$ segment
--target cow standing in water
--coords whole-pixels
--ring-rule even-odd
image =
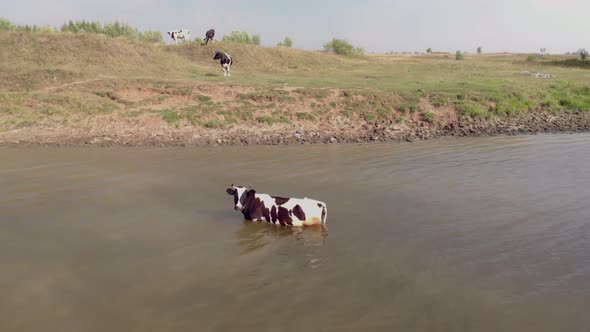
[[[232,63],[233,65],[233,60],[231,56],[229,54],[217,51],[216,51],[215,55],[213,59],[216,60],[220,60],[220,65],[222,66],[224,73],[224,77],[231,77],[231,73],[230,70]]]
[[[212,43],[215,36],[215,30],[213,29],[211,29],[206,32],[205,45],[208,45],[210,41]]]
[[[234,186],[233,184],[227,190],[227,194],[234,197],[234,209],[243,213],[245,219],[260,222],[265,221],[269,223],[292,226],[302,226],[325,225],[327,216],[327,205],[323,202],[306,198],[301,199],[295,198],[285,198],[272,196],[265,194],[258,194],[253,190],[248,187]]]

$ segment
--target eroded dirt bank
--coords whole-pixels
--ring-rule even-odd
[[[16,124],[17,128],[0,131],[0,145],[83,146],[183,146],[283,144],[350,143],[378,141],[410,141],[452,136],[504,135],[590,131],[590,112],[562,111],[541,109],[494,115],[494,106],[491,102],[485,117],[467,113],[438,95],[419,94],[411,98],[376,90],[362,89],[343,89],[261,88],[213,85],[156,85],[145,87],[147,83],[119,84],[90,82],[77,87],[76,94],[87,99],[94,98],[92,103],[108,110],[93,113],[69,111],[77,105],[63,105],[64,112],[48,112],[42,108],[48,104],[40,104],[39,114],[31,112],[28,117],[41,125],[18,127],[20,113],[9,114],[5,120]],[[68,86],[61,89],[72,89]]]
[[[235,126],[231,128],[207,129],[195,127],[183,127],[179,128],[158,124],[109,123],[107,121],[90,129],[84,128],[50,128],[22,129],[0,133],[0,146],[103,146],[107,147],[122,146],[201,146],[224,145],[269,145],[378,142],[393,142],[412,141],[444,137],[463,136],[503,135],[586,132],[590,131],[590,113],[570,113],[554,114],[541,112],[517,117],[492,120],[475,119],[467,117],[460,117],[441,122],[432,122],[420,120],[411,120],[403,124],[398,124],[391,120],[385,120],[372,123],[350,123],[344,124],[322,123],[313,125],[305,124],[283,124],[266,127],[246,126]]]

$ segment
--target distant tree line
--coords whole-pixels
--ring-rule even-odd
[[[25,25],[16,25],[4,18],[0,18],[0,31],[40,32],[58,32],[103,34],[109,37],[123,37],[148,42],[160,43],[163,42],[162,32],[149,30],[142,31],[127,24],[118,22],[103,24],[96,21],[73,21],[71,20],[63,24],[59,30],[50,26],[41,27]]]
[[[51,32],[56,31],[51,27],[46,26],[42,27],[39,27],[35,25],[29,26],[31,25],[17,25],[13,24],[10,20],[3,18],[0,17],[0,31],[8,31],[31,32]]]
[[[116,22],[103,24],[96,21],[73,21],[71,20],[62,25],[60,30],[61,32],[82,33],[86,33],[103,34],[110,37],[124,37],[148,42],[163,43],[163,37],[161,31],[150,31],[152,30],[141,31],[125,23]]]
[[[259,45],[261,44],[261,39],[260,35],[256,34],[251,35],[248,32],[236,30],[225,36],[222,39],[223,42],[248,44]]]

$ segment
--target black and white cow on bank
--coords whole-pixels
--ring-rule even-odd
[[[186,29],[180,29],[182,30],[177,30],[169,31],[167,32],[170,37],[174,40],[175,44],[177,44],[178,40],[183,40],[181,41],[186,42],[186,40],[190,40],[190,31]]]
[[[211,29],[206,32],[205,45],[208,45],[210,41],[212,43],[215,36],[215,30],[213,29]]]
[[[216,51],[215,55],[213,59],[216,60],[220,60],[220,65],[222,66],[224,73],[224,77],[231,77],[231,73],[230,71],[232,63],[233,65],[233,60],[231,56],[229,54],[217,51]]]
[[[307,226],[322,225],[326,224],[327,212],[327,205],[323,202],[306,198],[301,199],[276,197],[265,194],[258,194],[249,187],[234,186],[233,184],[227,190],[227,194],[234,197],[234,209],[243,213],[245,219],[260,222],[265,221],[269,223],[292,226]]]

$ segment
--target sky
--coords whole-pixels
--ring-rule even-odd
[[[479,45],[486,52],[538,52],[542,47],[551,53],[562,53],[590,47],[590,0],[344,0],[220,0],[216,1],[186,0],[102,0],[98,1],[80,0],[0,0],[0,16],[19,24],[60,26],[67,20],[97,20],[103,22],[121,21],[139,28],[163,31],[189,28],[192,37],[203,36],[210,27],[216,29],[218,38],[236,29],[261,35],[263,45],[274,46],[288,35],[294,40],[294,47],[308,49],[321,49],[324,43],[334,38],[342,38],[372,53],[433,50],[453,52],[457,50],[475,52]]]

